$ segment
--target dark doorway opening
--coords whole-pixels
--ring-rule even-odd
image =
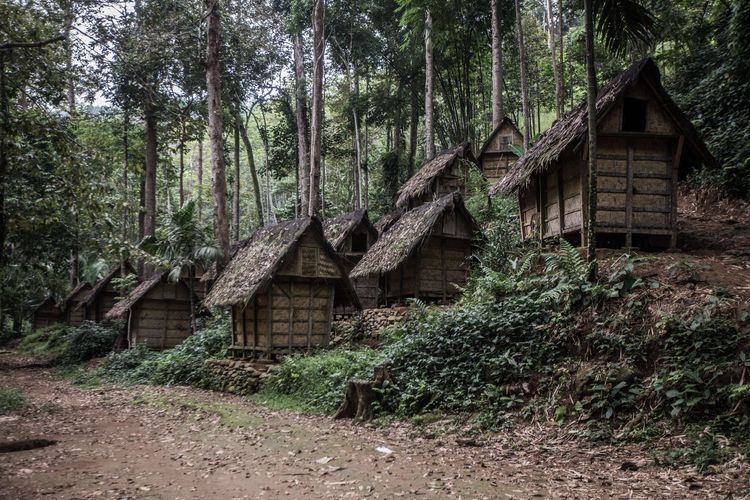
[[[647,112],[647,101],[642,99],[625,97],[623,105],[622,131],[633,132],[646,132]]]

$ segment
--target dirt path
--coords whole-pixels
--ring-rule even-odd
[[[559,496],[585,498],[613,496],[634,497],[675,496],[707,497],[746,494],[749,490],[747,469],[742,463],[711,476],[701,476],[688,469],[674,470],[658,468],[647,461],[647,451],[636,447],[589,447],[564,435],[551,436],[541,429],[461,443],[452,435],[436,436],[408,424],[376,429],[320,417],[272,411],[236,397],[181,387],[79,388],[53,376],[44,368],[19,368],[17,354],[0,354],[0,385],[20,388],[30,401],[24,410],[0,417],[0,442],[39,438],[58,440],[57,445],[26,451],[0,454],[0,497],[105,498],[386,498],[423,496],[427,498],[515,498]],[[378,451],[378,447],[388,447],[393,453]]]

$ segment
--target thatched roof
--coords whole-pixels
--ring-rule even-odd
[[[242,242],[204,300],[204,306],[209,307],[219,306],[223,307],[246,304],[254,298],[256,294],[266,289],[273,279],[275,274],[290,253],[296,249],[301,238],[306,232],[311,231],[331,259],[337,266],[341,274],[344,289],[352,302],[359,307],[359,301],[348,277],[344,262],[325,239],[321,222],[317,218],[305,217],[258,229],[248,238]]]
[[[360,224],[364,224],[366,228],[377,236],[378,232],[372,224],[365,209],[360,209],[323,221],[324,234],[326,239],[336,251],[341,251],[341,247],[348,237]]]
[[[543,172],[558,160],[562,154],[569,150],[578,150],[585,144],[588,133],[588,114],[585,100],[577,107],[556,121],[519,160],[515,162],[504,178],[490,190],[490,195],[509,193],[527,185],[533,173]],[[659,71],[652,59],[648,58],[633,65],[599,91],[596,103],[597,121],[601,121],[624,94],[642,78],[648,83],[658,100],[681,130],[686,139],[685,146],[697,160],[706,165],[714,166],[716,162],[692,124],[670,97],[662,85]]]
[[[407,205],[409,200],[420,196],[433,190],[436,179],[452,167],[457,161],[466,160],[477,166],[477,161],[472,152],[469,142],[465,142],[459,145],[441,152],[436,155],[424,163],[422,167],[408,180],[402,186],[399,190],[396,205],[401,206]]]
[[[485,141],[477,157],[479,161],[483,155],[501,129],[505,127],[509,127],[516,133],[523,138],[523,134],[519,130],[516,125],[511,119],[506,116],[494,130],[490,133],[488,137]]]
[[[75,309],[88,306],[92,302],[103,292],[112,279],[119,275],[122,267],[118,264],[111,269],[106,275],[95,283],[92,289],[78,304]],[[125,264],[126,272],[131,273],[135,273],[135,270],[127,261]]]
[[[156,272],[147,279],[142,282],[124,299],[116,303],[110,311],[105,316],[106,319],[116,319],[120,318],[126,313],[142,298],[152,289],[160,283],[165,276],[165,272]]]
[[[398,208],[382,216],[374,225],[375,230],[377,231],[379,235],[384,233],[407,211],[403,208]]]
[[[80,294],[85,291],[91,289],[91,283],[84,281],[78,284],[60,303],[59,306],[62,309],[66,309],[70,306],[70,302]]]
[[[394,270],[403,262],[421,247],[433,230],[443,214],[451,210],[455,210],[463,215],[478,232],[480,229],[464,205],[463,198],[460,193],[451,193],[431,202],[422,205],[404,214],[389,230],[385,232],[363,257],[349,275],[353,278],[381,274]]]
[[[60,309],[60,303],[56,302],[54,297],[52,293],[49,293],[45,298],[45,299],[33,307],[30,314],[32,315],[36,314],[39,310],[47,304],[51,303],[55,308]]]

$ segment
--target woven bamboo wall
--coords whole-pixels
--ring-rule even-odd
[[[480,165],[490,185],[493,185],[503,178],[508,169],[519,157],[507,147],[507,143],[504,143],[504,137],[509,139],[511,144],[521,145],[523,142],[522,136],[506,123],[492,137],[488,146],[484,150],[480,159]]]
[[[278,277],[267,292],[258,294],[254,300],[245,307],[235,306],[233,310],[233,348],[254,351],[274,351],[297,350],[327,345],[332,313],[334,287],[333,282],[309,279]]]
[[[53,303],[46,303],[38,308],[35,312],[33,319],[33,327],[35,330],[44,328],[60,322],[61,318],[61,311]]]
[[[179,344],[190,335],[190,303],[188,289],[181,283],[166,283],[162,282],[157,285],[132,307],[129,341],[130,347],[145,345],[154,349],[163,349],[173,347]]]

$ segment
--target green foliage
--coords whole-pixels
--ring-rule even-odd
[[[55,324],[48,327],[31,332],[23,337],[18,346],[18,350],[23,352],[40,353],[59,353],[66,348],[71,333],[74,329],[70,326],[65,324]]]
[[[105,324],[88,321],[84,321],[80,326],[72,330],[69,334],[57,360],[59,364],[68,365],[77,364],[95,358],[104,356],[112,351],[116,339],[122,330],[123,324],[119,322]]]
[[[368,379],[372,376],[374,368],[384,361],[385,353],[376,349],[364,348],[359,350],[338,350],[322,352],[316,355],[287,357],[279,366],[275,368],[256,398],[263,400],[282,401],[284,406],[315,412],[330,413],[336,410],[341,403],[347,383],[352,378]]]
[[[26,399],[23,393],[19,389],[8,387],[0,387],[0,415],[3,415],[12,412],[21,408],[26,404]]]
[[[194,334],[190,336],[179,345],[171,349],[160,352],[151,351],[144,346],[113,353],[93,372],[79,375],[77,382],[82,383],[118,383],[123,384],[146,383],[169,385],[191,385],[204,388],[214,388],[213,376],[204,366],[205,360],[224,356],[231,337],[229,320],[224,316],[209,320]]]

